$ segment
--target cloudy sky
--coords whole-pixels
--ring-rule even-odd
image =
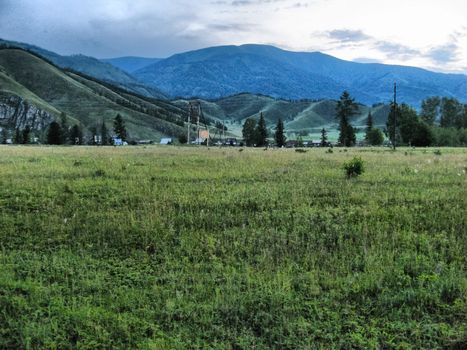
[[[321,51],[340,58],[362,62],[377,62],[419,66],[438,71],[467,73],[467,0],[241,0],[21,0],[0,0],[0,38],[32,43],[62,54],[80,53],[101,58],[131,55],[151,57],[166,57],[175,53],[217,45],[254,43],[269,44],[295,51]]]

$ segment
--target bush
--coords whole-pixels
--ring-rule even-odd
[[[369,144],[369,145],[376,146],[381,146],[384,141],[384,136],[381,130],[379,129],[373,129],[369,131],[367,135],[367,140]]]
[[[344,163],[344,169],[346,173],[347,178],[356,177],[364,173],[364,164],[363,160],[359,157],[354,157],[353,159],[348,162]]]

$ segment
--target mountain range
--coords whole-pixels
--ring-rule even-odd
[[[399,98],[416,104],[429,95],[453,96],[463,101],[467,100],[466,76],[435,73],[416,68],[347,62],[319,53],[294,53],[267,46],[252,45],[219,47],[185,53],[165,59],[130,57],[101,60],[81,55],[63,56],[32,45],[0,40],[0,127],[24,128],[27,124],[38,130],[45,129],[51,121],[66,113],[72,123],[81,123],[88,131],[105,122],[110,130],[113,118],[119,113],[125,118],[131,136],[136,139],[155,139],[165,136],[178,136],[185,133],[189,101],[194,99],[199,102],[207,119],[212,124],[227,123],[230,135],[241,136],[242,123],[248,118],[256,118],[263,112],[271,132],[279,118],[284,120],[287,133],[317,135],[323,126],[331,132],[337,128],[335,113],[336,100],[345,88],[359,101],[359,113],[351,120],[354,126],[363,127],[369,112],[373,114],[375,124],[383,129],[389,112],[388,102],[392,96],[392,84],[395,79],[399,85]],[[205,98],[193,98],[194,94]],[[311,95],[315,98],[300,98]]]
[[[467,76],[460,74],[449,74],[437,73],[418,68],[370,63],[359,63],[346,61],[318,52],[294,52],[282,50],[272,46],[254,45],[214,47],[175,55],[134,71],[132,75],[148,85],[159,89],[170,96],[190,97],[195,96],[206,99],[219,98],[243,92],[256,93],[287,99],[338,99],[345,89],[361,103],[370,104],[385,102],[392,100],[393,83],[398,82],[399,100],[418,107],[423,99],[433,95],[454,97],[462,101],[467,102]]]

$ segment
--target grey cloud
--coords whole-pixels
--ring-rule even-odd
[[[398,58],[404,59],[416,55],[422,55],[422,52],[413,48],[400,44],[392,42],[386,41],[378,41],[373,45],[376,49],[390,56],[394,56]]]
[[[353,42],[358,42],[365,41],[373,38],[362,31],[360,30],[339,29],[335,30],[334,30],[326,32],[326,34],[329,38],[337,40],[341,42],[346,42],[344,43]]]
[[[456,61],[458,56],[457,52],[458,48],[457,44],[453,43],[447,43],[449,44],[442,45],[431,49],[427,54],[427,56],[433,60],[435,62],[439,64],[454,62]]]

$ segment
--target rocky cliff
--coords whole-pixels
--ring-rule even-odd
[[[13,95],[0,94],[0,127],[5,127],[13,129],[19,128],[20,129],[24,129],[27,125],[34,130],[43,130],[54,120],[53,116],[47,112],[40,109],[20,97]]]

